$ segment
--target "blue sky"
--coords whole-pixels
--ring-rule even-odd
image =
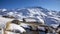
[[[42,6],[40,7],[46,8],[50,10],[55,10],[60,11],[60,0],[0,0],[0,8],[5,8],[9,9],[22,8],[27,7],[38,6]]]

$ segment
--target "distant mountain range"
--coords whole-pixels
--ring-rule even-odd
[[[13,16],[18,19],[27,18],[31,17],[32,18],[36,19],[38,21],[44,22],[44,23],[49,25],[54,24],[60,24],[60,11],[49,10],[41,7],[27,7],[29,8],[24,8],[18,9],[20,8],[16,9],[0,9],[0,15],[8,15]]]

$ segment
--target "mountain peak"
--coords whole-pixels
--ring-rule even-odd
[[[32,7],[25,7],[28,8],[39,8],[43,9],[43,7],[39,6],[34,6]]]
[[[11,9],[7,10],[9,9],[5,10],[5,9],[2,11],[0,11],[0,15],[11,15],[17,18],[21,18],[19,19],[26,17],[32,17],[38,19],[38,20],[48,24],[54,23],[60,23],[60,18],[57,17],[60,17],[60,10],[59,12],[55,11],[50,11],[42,7],[38,6],[33,6],[35,7],[28,7],[21,9],[17,8],[19,9],[12,9],[14,10]],[[36,9],[37,8],[39,9]],[[41,11],[41,9],[42,9],[42,10]],[[50,23],[48,23],[48,22],[49,22]]]

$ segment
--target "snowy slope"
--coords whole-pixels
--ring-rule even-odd
[[[26,32],[24,28],[20,27],[20,25],[15,24],[11,23],[13,24],[10,24],[8,29],[11,30],[19,30],[20,33]]]
[[[28,7],[28,8],[16,9],[9,9],[11,10],[5,9],[0,9],[0,15],[11,15],[18,19],[20,19],[30,17],[37,19],[36,20],[49,25],[54,24],[60,24],[60,11],[47,10],[47,9],[40,7]]]
[[[4,28],[6,23],[9,21],[12,21],[14,19],[4,18],[0,16],[0,28]]]

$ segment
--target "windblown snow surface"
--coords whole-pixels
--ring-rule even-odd
[[[27,8],[23,8],[19,9],[21,8],[15,9],[0,9],[0,13],[1,17],[3,15],[8,15],[13,16],[18,19],[27,18],[31,17],[37,20],[38,21],[39,21],[45,24],[53,26],[53,27],[57,27],[60,23],[60,11],[49,10],[41,7],[29,7]],[[56,26],[54,26],[54,25],[55,25]]]

